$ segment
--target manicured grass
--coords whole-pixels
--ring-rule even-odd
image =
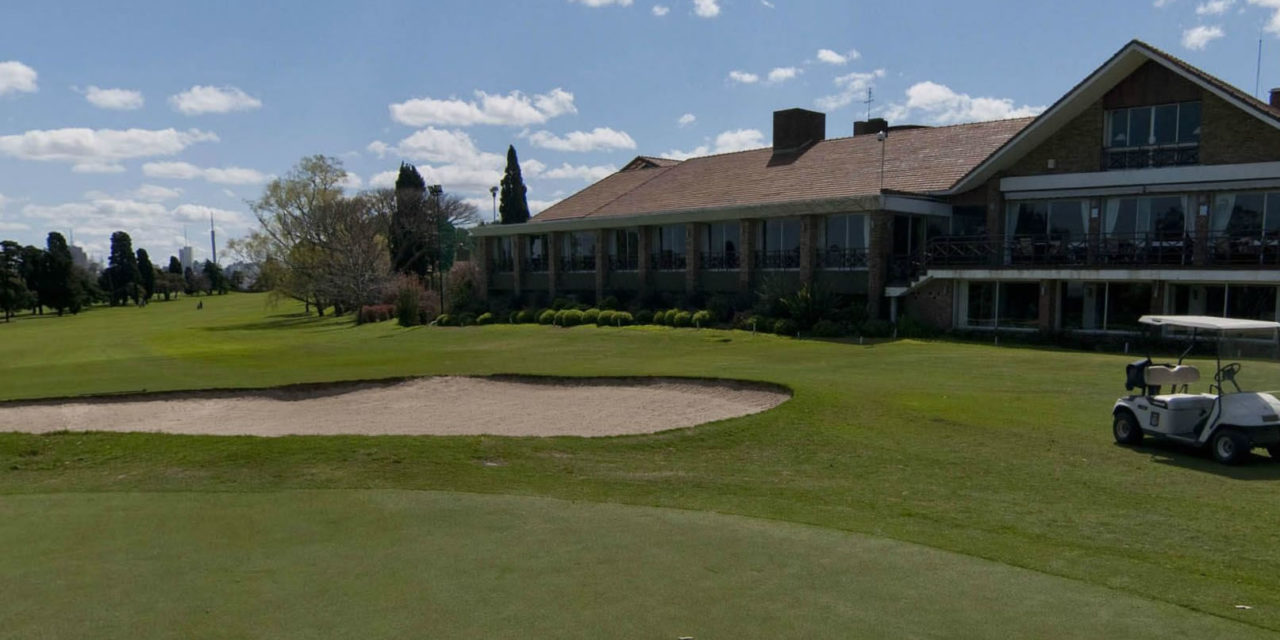
[[[23,588],[9,590],[0,602],[6,635],[14,637],[160,637],[183,638],[304,637],[748,638],[752,637],[1221,638],[1269,637],[1257,628],[1100,587],[906,543],[827,529],[704,513],[519,497],[380,490],[275,494],[72,494],[9,497],[0,543],[21,553],[0,555],[0,574]]]
[[[1171,447],[1115,447],[1110,432],[1110,405],[1122,391],[1124,356],[904,341],[866,347],[725,331],[516,327],[401,329],[390,323],[354,327],[346,320],[303,318],[292,304],[266,309],[263,296],[212,297],[200,312],[187,300],[139,309],[96,309],[77,318],[22,320],[0,328],[0,397],[25,398],[125,391],[244,386],[426,374],[667,375],[730,377],[777,382],[795,390],[793,400],[765,414],[657,435],[603,439],[540,439],[367,437],[258,439],[122,434],[0,435],[0,492],[17,495],[0,500],[0,514],[77,503],[62,492],[243,492],[268,511],[294,503],[297,489],[421,489],[552,497],[603,503],[663,506],[789,521],[925,545],[1106,588],[1110,599],[1135,597],[1280,631],[1279,466],[1264,456],[1241,468],[1224,468],[1194,453]],[[175,520],[208,495],[136,498],[151,514],[171,510]],[[1280,389],[1280,366],[1247,362],[1242,382],[1258,388]],[[0,534],[7,541],[32,534],[28,519],[0,517]],[[920,635],[954,615],[921,609]],[[993,627],[974,623],[939,635],[983,635]],[[933,580],[927,562],[912,577],[921,589]],[[591,599],[570,603],[569,611],[591,609]],[[148,519],[132,535],[145,540]],[[820,574],[821,561],[799,565]],[[730,612],[763,604],[725,605]],[[1078,617],[1089,620],[1093,611],[1082,605]],[[35,562],[20,553],[9,563]],[[770,635],[793,635],[780,625]]]

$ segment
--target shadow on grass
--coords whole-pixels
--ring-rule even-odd
[[[1195,449],[1175,442],[1146,439],[1140,446],[1124,448],[1136,454],[1145,456],[1155,463],[1239,480],[1258,481],[1280,481],[1280,462],[1264,454],[1256,452],[1237,465],[1225,465],[1217,462],[1210,456],[1207,449]]]
[[[212,332],[243,331],[274,330],[296,328],[320,325],[330,320],[329,316],[322,317],[303,313],[269,315],[265,321],[204,327],[203,330]]]

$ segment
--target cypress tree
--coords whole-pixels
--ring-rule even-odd
[[[68,309],[79,309],[80,288],[74,269],[74,262],[65,238],[59,232],[51,232],[47,235],[45,260],[42,268],[40,294],[42,304],[52,308],[61,316]]]
[[[106,281],[110,288],[108,294],[112,306],[122,305],[132,297],[136,303],[138,299],[137,287],[140,283],[141,278],[138,267],[137,260],[132,248],[130,235],[123,231],[118,231],[112,234],[108,268],[104,273]]]
[[[420,277],[425,276],[430,269],[428,212],[425,198],[426,186],[423,178],[412,164],[402,163],[395,185],[396,207],[391,216],[389,245],[393,270],[400,273],[414,274]]]
[[[527,189],[523,180],[516,152],[513,145],[508,148],[507,163],[501,183],[501,189],[499,206],[500,220],[501,224],[516,224],[526,222],[530,216],[526,197]]]
[[[175,256],[171,256],[169,260],[167,269],[168,273],[172,274],[183,275],[183,268],[179,259]]]
[[[139,282],[143,289],[144,299],[150,300],[155,291],[155,281],[156,279],[154,267],[149,258],[147,251],[140,247],[136,252],[136,257],[140,278]]]

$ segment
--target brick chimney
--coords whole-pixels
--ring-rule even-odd
[[[1273,107],[1280,108],[1280,88],[1274,88],[1270,90],[1270,95],[1269,104]]]
[[[887,120],[880,118],[874,118],[867,121],[855,121],[853,135],[856,136],[872,135],[887,131],[889,127]]]
[[[773,151],[774,155],[800,152],[812,145],[825,139],[825,114],[798,108],[786,109],[773,112]]]

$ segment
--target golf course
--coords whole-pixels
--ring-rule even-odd
[[[248,293],[130,307],[96,308],[76,316],[21,316],[0,327],[0,572],[0,638],[350,638],[450,637],[663,638],[1009,638],[1280,638],[1280,463],[1261,451],[1241,466],[1221,466],[1204,453],[1149,441],[1132,449],[1113,443],[1110,410],[1123,389],[1124,365],[1139,356],[939,341],[801,340],[741,331],[630,327],[510,325],[410,328],[303,314],[303,306]],[[791,394],[773,408],[701,424],[623,436],[368,435],[357,425],[342,435],[204,435],[94,430],[114,405],[92,403],[77,427],[36,434],[6,416],[6,408],[72,399],[424,378],[458,377],[715,379],[761,383]],[[1280,364],[1245,359],[1241,386],[1280,390]],[[556,403],[538,413],[577,415],[581,409]]]

